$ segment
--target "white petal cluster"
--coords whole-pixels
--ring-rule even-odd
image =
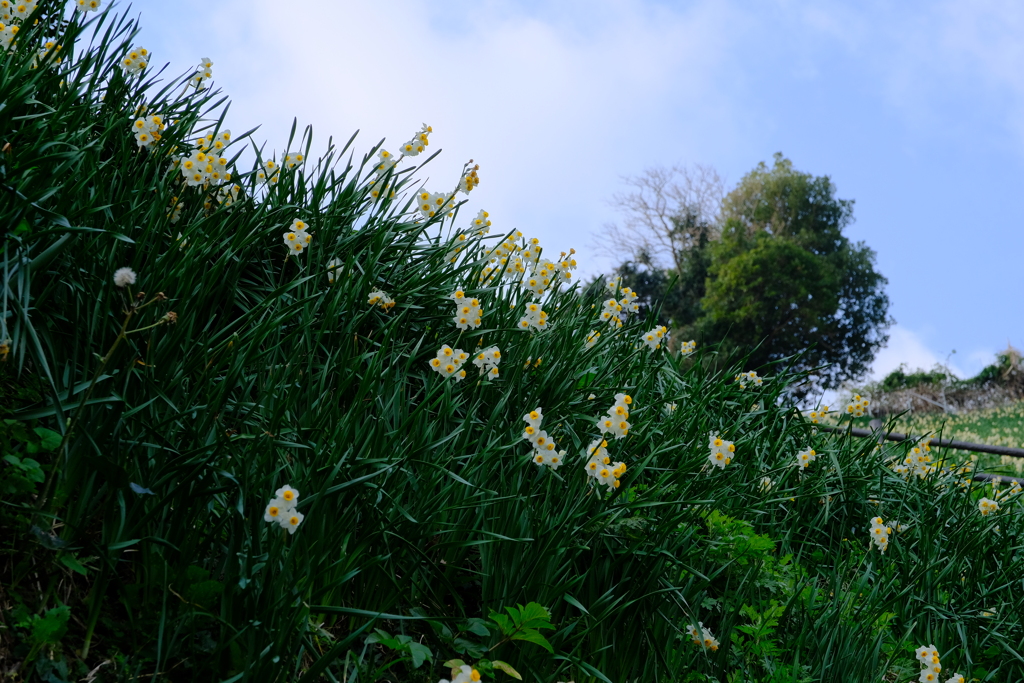
[[[491,221],[489,219],[489,213],[481,209],[473,220],[471,224],[472,229],[476,231],[475,234],[479,236],[487,234],[491,225]]]
[[[526,273],[526,265],[519,253],[522,247],[517,240],[523,240],[523,234],[517,230],[514,236],[508,238],[483,256],[490,262],[482,271],[480,278],[481,283],[489,284],[498,279],[504,278],[508,280],[514,280]]]
[[[775,485],[775,483],[769,476],[764,476],[761,480],[759,486],[760,491],[765,493],[770,492]]]
[[[407,142],[401,145],[400,150],[403,155],[412,157],[417,155],[424,151],[429,144],[428,136],[432,131],[432,127],[424,123],[421,129]]]
[[[385,188],[386,177],[389,171],[396,165],[397,161],[392,153],[386,150],[382,149],[378,153],[378,159],[373,171],[375,175],[369,187],[370,194],[375,199],[379,199]]]
[[[614,296],[604,301],[600,315],[601,320],[616,328],[620,328],[630,313],[639,311],[639,305],[635,301],[639,296],[628,287],[621,287],[621,299],[617,300]],[[612,280],[608,281],[606,285],[607,289],[613,293],[618,291],[622,279],[617,277]]]
[[[29,16],[36,10],[37,2],[34,0],[17,0],[9,1],[0,2],[0,23],[7,25],[9,24],[20,23]]]
[[[716,431],[709,434],[709,453],[708,460],[713,465],[723,469],[730,464],[735,452],[735,447],[733,442],[722,439]]]
[[[642,335],[642,340],[645,345],[646,344],[649,349],[653,351],[661,348],[661,343],[668,331],[666,326],[659,326]]]
[[[448,296],[456,304],[456,313],[453,319],[456,327],[461,330],[474,329],[478,328],[481,324],[481,320],[483,313],[481,304],[479,300],[474,298],[466,297],[464,290],[460,289]]]
[[[812,447],[803,451],[797,453],[796,457],[797,463],[801,470],[807,469],[808,465],[816,459],[817,455],[816,451]]]
[[[388,311],[395,306],[395,301],[386,293],[382,290],[373,290],[368,296],[368,304],[372,306],[376,305],[380,306],[383,310]]]
[[[540,258],[541,248],[535,237],[522,253],[525,262],[530,264],[530,276],[524,279],[523,286],[539,299],[548,291],[556,289],[563,283],[568,283],[572,277],[572,271],[576,269],[578,263],[572,257],[576,250],[570,249],[569,253],[562,252],[558,261],[556,262]]]
[[[431,218],[437,215],[449,212],[454,208],[455,203],[453,194],[441,193],[433,193],[423,189],[417,193],[416,197],[417,207],[420,213],[423,218]]]
[[[745,389],[749,386],[762,386],[763,379],[758,376],[756,371],[750,371],[741,373],[735,376],[734,381],[738,382],[741,389]]]
[[[100,4],[100,0],[76,0],[76,10],[84,12],[93,12],[98,11]]]
[[[938,683],[939,679],[939,674],[942,670],[938,649],[933,645],[919,647],[915,652],[915,656],[923,668],[919,676],[919,682],[926,683]],[[958,677],[962,679],[958,673],[946,682],[956,681]]]
[[[212,78],[212,68],[213,62],[208,58],[203,57],[201,62],[195,73],[191,79],[191,83],[195,86],[197,90],[204,90],[207,86],[206,82]]]
[[[599,438],[591,443],[587,450],[588,459],[584,467],[587,475],[598,483],[607,486],[610,493],[620,486],[620,479],[626,472],[626,465],[622,462],[612,462],[607,450],[608,443],[606,439]]]
[[[586,349],[591,349],[597,342],[601,334],[593,329],[587,336],[585,343]]]
[[[180,219],[181,213],[184,207],[184,204],[178,201],[178,197],[171,197],[171,203],[170,212],[168,216],[171,224],[176,224]]]
[[[525,331],[532,328],[539,331],[547,328],[547,313],[542,310],[539,304],[535,303],[529,303],[523,316],[518,323],[518,328]]]
[[[466,377],[466,371],[461,369],[469,355],[461,349],[453,349],[447,345],[443,345],[438,351],[435,357],[429,361],[430,367],[444,377],[455,377],[455,381],[460,381]]]
[[[9,20],[0,20],[0,49],[7,51],[14,41],[16,36],[19,31],[19,26],[9,23]]]
[[[628,434],[630,427],[628,420],[629,414],[629,407],[632,403],[632,399],[628,394],[620,393],[615,395],[615,403],[608,409],[607,414],[599,418],[596,423],[598,430],[603,434],[613,435],[617,439],[624,438]]]
[[[165,128],[162,117],[158,115],[153,115],[145,117],[141,117],[134,120],[132,124],[132,128],[138,147],[147,147],[151,144],[160,140],[162,132]]]
[[[257,180],[271,184],[276,184],[280,178],[280,167],[274,159],[270,159],[262,163],[262,164],[257,171]]]
[[[915,475],[923,479],[936,470],[936,468],[932,463],[932,458],[930,451],[929,439],[927,438],[915,444],[904,458],[902,462],[893,466],[894,471],[906,477]]]
[[[297,503],[300,492],[289,485],[286,485],[276,490],[275,496],[265,508],[264,520],[268,522],[275,522],[292,534],[303,521],[304,515],[296,510]]]
[[[555,471],[564,461],[565,451],[557,451],[555,442],[541,427],[543,419],[542,409],[538,407],[522,418],[527,423],[522,435],[523,439],[531,443],[533,449],[530,456],[531,460],[539,466],[544,464]]]
[[[700,646],[705,650],[716,651],[721,643],[717,640],[713,635],[709,628],[704,627],[702,622],[698,622],[698,626],[688,625],[687,630],[694,644]]]
[[[228,169],[228,159],[219,153],[229,145],[231,135],[230,130],[225,130],[215,135],[211,133],[196,140],[196,147],[190,154],[181,156],[173,162],[180,170],[187,185],[192,187],[197,186],[219,185],[230,181],[232,176]]]
[[[468,665],[461,665],[458,670],[458,674],[450,681],[446,679],[441,679],[440,683],[478,683],[481,679],[479,672]]]
[[[866,414],[869,401],[867,398],[863,398],[859,395],[855,395],[846,407],[846,413],[855,417],[860,417]]]
[[[819,420],[825,418],[829,413],[829,406],[825,405],[816,410],[810,411],[807,415],[810,419],[812,423],[817,424]]]
[[[458,190],[468,195],[480,182],[478,174],[479,166],[478,164],[471,167],[467,164],[459,181]]]
[[[231,206],[237,201],[242,189],[240,185],[234,184],[226,184],[220,186],[214,196],[215,201],[222,206]]]
[[[327,277],[329,283],[333,284],[335,280],[341,273],[341,269],[345,262],[338,258],[334,258],[327,262]]]
[[[123,289],[125,286],[135,284],[136,280],[136,273],[129,267],[122,267],[115,271],[113,279],[116,286]]]
[[[692,354],[696,350],[696,345],[694,340],[690,340],[681,343],[679,352],[681,356],[687,356]]]
[[[872,541],[881,552],[885,552],[888,546],[889,536],[892,532],[892,529],[884,523],[882,517],[874,517],[871,521],[871,527],[870,532]]]
[[[121,66],[124,71],[129,74],[137,74],[143,71],[147,67],[150,60],[149,51],[143,47],[133,47],[121,62]]]
[[[986,497],[982,497],[978,503],[979,511],[981,515],[986,516],[999,510],[999,507],[997,502]]]
[[[480,374],[486,374],[489,378],[493,379],[499,376],[498,366],[501,360],[501,354],[498,346],[493,345],[476,353],[472,363],[479,368]]]
[[[285,244],[288,248],[290,254],[298,256],[303,253],[312,241],[312,236],[307,232],[308,225],[298,219],[294,219],[292,224],[289,227],[289,231],[283,234],[283,239]]]

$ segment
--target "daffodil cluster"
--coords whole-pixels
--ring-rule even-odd
[[[656,350],[661,348],[661,341],[667,333],[667,327],[663,326],[658,326],[642,336],[642,340],[651,351]]]
[[[149,51],[143,47],[133,47],[121,62],[121,66],[124,71],[129,74],[137,74],[144,70],[148,65],[149,61]]]
[[[63,47],[52,40],[47,40],[34,57],[29,68],[34,69],[38,68],[42,64],[61,64],[62,58],[58,55]]]
[[[381,290],[373,290],[368,297],[368,304],[372,306],[376,305],[380,306],[383,310],[388,311],[395,306],[395,301],[387,294]]]
[[[157,115],[137,118],[132,124],[132,128],[137,144],[140,148],[147,147],[151,144],[160,140],[162,131],[166,128],[161,116]]]
[[[914,445],[910,450],[901,463],[896,464],[893,468],[894,471],[907,477],[911,475],[915,475],[922,479],[926,477],[937,469],[932,463],[932,457],[930,453],[929,439],[926,438]]]
[[[329,284],[333,284],[335,280],[341,272],[341,268],[343,265],[343,261],[338,258],[330,259],[327,264],[327,276]]]
[[[716,431],[709,434],[709,453],[708,460],[713,465],[723,469],[730,464],[735,452],[735,446],[733,442],[722,439]]]
[[[522,417],[527,424],[521,437],[532,445],[531,460],[539,466],[544,464],[555,471],[564,461],[565,451],[556,451],[556,445],[554,441],[541,427],[543,419],[542,409],[539,407]]]
[[[480,277],[480,282],[489,284],[497,279],[504,278],[508,280],[514,280],[526,273],[526,268],[522,258],[519,254],[521,247],[517,240],[523,240],[523,234],[517,230],[514,236],[508,237],[484,256],[490,263],[483,268]]]
[[[681,356],[687,356],[695,352],[696,345],[694,340],[689,340],[681,343],[679,352]]]
[[[257,171],[257,179],[260,181],[264,181],[270,184],[276,184],[280,178],[280,167],[274,159],[269,159],[261,164]]]
[[[292,224],[289,227],[289,231],[283,234],[283,239],[291,254],[300,256],[312,241],[312,237],[307,231],[307,224],[298,219],[294,219]]]
[[[466,297],[464,291],[460,289],[451,294],[449,297],[456,305],[456,312],[453,321],[459,330],[475,329],[481,325],[481,320],[483,312],[482,307],[478,299]]]
[[[296,510],[297,501],[300,493],[288,484],[276,490],[275,496],[265,508],[264,519],[268,522],[275,522],[292,534],[303,521],[304,515]]]
[[[691,638],[692,642],[696,645],[701,646],[704,650],[717,651],[720,644],[718,640],[714,637],[710,629],[704,627],[702,622],[698,622],[697,626],[687,625],[687,631]]]
[[[37,4],[34,0],[0,0],[0,23],[6,26],[20,24],[35,11]],[[11,35],[12,38],[18,32],[14,31]]]
[[[817,424],[819,420],[825,418],[829,413],[829,406],[825,405],[826,406],[821,406],[818,410],[809,412],[808,415],[812,423]]]
[[[586,349],[591,349],[597,342],[600,336],[599,332],[593,330],[587,335],[585,343]]]
[[[626,471],[626,465],[622,462],[612,462],[607,450],[608,441],[600,437],[591,443],[587,451],[588,460],[585,465],[585,470],[588,476],[600,484],[606,485],[610,493],[620,486],[620,478]]]
[[[934,645],[920,647],[915,651],[915,655],[920,664],[924,667],[919,675],[919,682],[924,683],[938,683],[939,679],[938,676],[942,669],[939,653]],[[959,674],[955,674],[949,681],[955,681],[959,676]]]
[[[773,487],[774,487],[775,483],[769,476],[763,476],[759,484],[759,490],[765,493],[770,492]]]
[[[467,163],[459,182],[458,190],[467,195],[480,183],[478,173],[479,167],[478,163],[470,168]]]
[[[620,393],[615,395],[615,401],[606,414],[597,420],[596,425],[600,433],[611,435],[618,439],[623,438],[628,435],[630,424],[627,420],[629,416],[629,407],[632,403],[632,399],[628,394]]]
[[[639,311],[639,306],[636,302],[638,295],[628,287],[621,287],[621,299],[616,300],[614,296],[604,301],[600,315],[601,320],[616,328],[621,327],[626,317],[631,313]],[[606,287],[613,295],[620,289],[621,278],[617,277],[606,282]]]
[[[190,81],[195,86],[197,90],[202,90],[206,88],[206,81],[212,78],[212,68],[213,62],[208,58],[203,57],[201,61],[200,65]]]
[[[798,453],[796,457],[797,463],[802,470],[806,469],[809,465],[812,462],[816,459],[817,455],[816,451],[812,447]]]
[[[466,371],[461,369],[462,366],[469,357],[467,353],[460,349],[453,349],[447,345],[443,345],[438,351],[435,357],[429,363],[432,368],[444,377],[450,377],[454,376],[456,381],[460,381],[466,377]]]
[[[454,207],[455,203],[453,194],[441,193],[433,193],[424,189],[417,193],[417,207],[423,218],[431,218],[439,214],[450,212]]]
[[[385,178],[390,170],[394,167],[397,161],[392,153],[386,150],[382,149],[378,153],[378,159],[373,171],[375,176],[369,187],[371,196],[375,199],[379,198],[384,189]]]
[[[84,12],[93,12],[98,11],[100,4],[100,0],[76,0],[76,10]]]
[[[528,303],[524,315],[520,320],[518,324],[519,329],[524,330],[535,329],[539,331],[547,328],[547,313],[541,309],[540,305],[536,303]]]
[[[497,378],[499,374],[498,366],[501,360],[501,354],[498,346],[494,345],[477,352],[473,360],[473,364],[479,368],[480,374],[485,374],[490,378]]]
[[[14,41],[16,36],[19,31],[19,26],[13,24],[6,21],[0,21],[0,49],[8,50]]]
[[[231,134],[230,130],[225,130],[215,135],[211,133],[196,140],[196,147],[190,154],[181,156],[173,162],[180,170],[187,185],[191,187],[212,184],[217,185],[231,180],[231,174],[228,170],[228,159],[219,154],[230,142]]]
[[[479,683],[481,677],[478,671],[468,665],[461,665],[458,670],[459,673],[450,681],[446,679],[441,679],[438,683]],[[452,671],[456,671],[454,668]]]
[[[401,145],[400,150],[403,155],[412,157],[417,155],[424,151],[429,142],[428,137],[432,131],[432,127],[424,123],[421,129],[414,135],[412,139]]]
[[[888,546],[889,536],[892,532],[892,529],[884,523],[882,517],[874,517],[871,521],[871,527],[870,532],[872,541],[881,552],[885,552]]]
[[[982,516],[986,516],[999,510],[999,506],[997,502],[986,497],[982,497],[978,503],[979,511]]]
[[[762,386],[763,379],[757,375],[757,371],[750,371],[741,373],[735,376],[734,380],[738,383],[741,389],[746,389],[748,385],[751,386]]]
[[[576,251],[571,248],[569,253],[561,252],[559,261],[555,262],[540,257],[542,250],[537,239],[533,238],[520,254],[524,263],[528,265],[530,272],[529,277],[524,279],[523,286],[539,299],[550,289],[555,289],[563,282],[568,282],[572,276],[571,271],[577,267],[577,261],[571,257]]]
[[[855,417],[861,417],[866,414],[867,408],[869,401],[867,398],[863,398],[859,395],[855,395],[848,405],[846,407],[846,413]]]

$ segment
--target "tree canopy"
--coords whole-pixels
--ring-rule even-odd
[[[752,369],[799,354],[793,368],[799,371],[818,369],[814,385],[828,389],[864,375],[886,337],[888,298],[883,290],[887,280],[875,270],[875,253],[863,242],[852,243],[842,232],[853,220],[853,200],[837,199],[836,189],[829,176],[816,176],[795,170],[791,161],[778,153],[771,167],[762,162],[722,199],[717,216],[698,215],[690,205],[679,205],[670,210],[673,231],[699,235],[672,257],[672,265],[661,269],[650,255],[642,253],[619,267],[619,274],[651,307],[660,308],[662,321],[677,330],[677,335],[697,337],[703,343],[719,343],[726,350],[749,354]]]

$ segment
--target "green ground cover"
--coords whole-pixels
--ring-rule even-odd
[[[202,86],[205,72],[141,69],[132,20],[111,11],[67,14],[65,3],[40,2],[0,58],[0,225],[4,226],[0,369],[3,421],[0,425],[0,661],[11,680],[437,681],[510,680],[806,681],[1017,680],[1024,678],[1023,494],[975,486],[957,469],[897,472],[912,444],[875,445],[822,431],[785,400],[789,378],[734,382],[744,362],[709,349],[670,351],[652,320],[630,315],[631,294],[616,285],[589,296],[573,285],[573,254],[543,249],[473,204],[474,168],[421,195],[427,152],[416,154],[423,128],[404,146],[332,144],[324,157],[309,159],[313,131],[295,132],[277,156],[231,128],[226,99]]]

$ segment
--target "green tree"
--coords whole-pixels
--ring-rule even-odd
[[[701,315],[693,329],[706,341],[720,341],[728,348],[750,353],[751,368],[800,353],[795,370],[809,370],[822,366],[812,384],[829,389],[865,374],[878,348],[888,339],[885,331],[891,321],[887,313],[889,300],[884,291],[887,280],[875,270],[875,253],[862,242],[851,243],[842,232],[853,221],[853,200],[837,199],[835,186],[827,176],[814,176],[794,170],[792,162],[777,152],[771,169],[762,161],[723,201],[721,239],[711,246],[711,261]]]

